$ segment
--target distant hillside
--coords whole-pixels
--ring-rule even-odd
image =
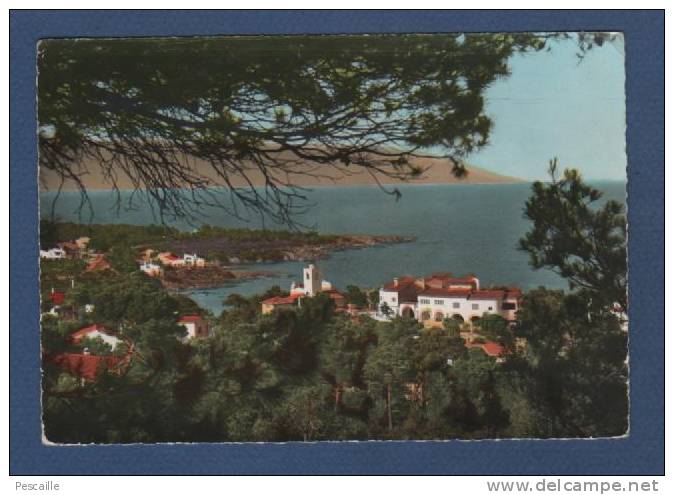
[[[526,182],[521,179],[503,175],[475,166],[467,166],[468,173],[466,177],[458,179],[451,174],[452,164],[448,160],[439,158],[412,158],[412,163],[426,169],[420,177],[405,181],[398,180],[379,174],[376,179],[366,171],[353,167],[338,169],[332,166],[309,164],[305,166],[299,164],[294,166],[296,173],[291,175],[288,180],[296,186],[335,186],[376,185],[378,179],[381,184],[452,184],[456,183],[473,184],[508,184]],[[100,169],[97,163],[90,161],[86,163],[86,172],[82,177],[83,184],[89,189],[109,189],[111,185]],[[53,191],[59,187],[59,179],[51,170],[41,170],[41,186]],[[205,176],[217,181],[217,178],[207,163],[199,160],[190,160],[192,166]],[[249,176],[253,185],[264,185],[264,179],[261,173],[252,171]],[[118,179],[118,186],[122,189],[133,189],[133,185],[129,179],[120,175]],[[248,185],[243,179],[232,179],[233,185],[243,187]],[[63,186],[63,190],[76,190],[75,184],[66,182]],[[311,176],[302,172],[308,172]]]

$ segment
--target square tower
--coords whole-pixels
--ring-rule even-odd
[[[310,264],[305,268],[303,270],[303,283],[305,292],[308,296],[312,297],[321,292],[321,278],[320,273],[318,269],[314,264]]]

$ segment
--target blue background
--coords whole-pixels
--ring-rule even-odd
[[[348,12],[318,11],[300,12],[278,11],[254,12],[240,11],[13,11],[10,15],[10,267],[10,474],[23,474],[469,474],[664,474],[664,13],[660,11],[387,11]],[[626,41],[629,240],[631,424],[629,438],[609,440],[438,442],[385,442],[298,444],[209,444],[141,446],[45,446],[41,444],[38,272],[37,149],[36,137],[35,50],[37,40],[44,37],[182,35],[490,31],[522,31],[585,30],[624,31]]]

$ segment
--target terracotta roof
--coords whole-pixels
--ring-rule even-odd
[[[51,302],[55,305],[61,305],[64,303],[65,299],[65,293],[60,291],[55,291],[51,293],[50,294],[50,298]]]
[[[103,333],[109,334],[111,333],[109,329],[102,325],[97,324],[93,324],[82,328],[76,331],[69,336],[71,340],[76,343],[80,341],[87,335],[93,333],[97,331]]]
[[[176,261],[177,260],[181,260],[182,258],[178,256],[171,252],[162,252],[157,255],[159,259]]]
[[[398,278],[398,285],[395,285],[395,281],[392,281],[384,285],[384,290],[391,291],[399,291],[409,287],[410,285],[414,285],[415,281],[415,278],[409,276],[406,276]]]
[[[450,273],[446,274],[437,273],[428,278],[432,280],[432,279],[441,280],[450,283],[459,283],[470,284],[474,283],[478,278],[474,276],[454,277]]]
[[[62,242],[58,243],[58,246],[65,250],[76,251],[77,251],[81,248],[75,242],[69,241],[64,241],[66,242]]]
[[[96,271],[106,270],[111,268],[111,266],[107,259],[105,255],[98,255],[87,265],[86,270],[87,272]]]
[[[470,295],[470,299],[475,299],[477,300],[484,299],[488,300],[493,299],[501,299],[505,297],[506,291],[501,289],[482,289],[484,290],[473,291]]]
[[[461,289],[439,288],[428,288],[419,293],[419,296],[442,297],[447,297],[466,298],[473,292],[469,289]]]
[[[84,354],[68,353],[55,355],[51,361],[67,372],[88,380],[95,380],[100,371],[104,369],[113,369],[122,363],[123,359],[115,356],[100,356]]]
[[[495,342],[490,341],[485,343],[480,346],[484,352],[488,355],[493,357],[497,357],[502,355],[506,353],[506,349],[501,345]]]
[[[285,305],[294,304],[300,295],[296,294],[292,294],[288,296],[276,296],[263,300],[261,304],[274,305]]]
[[[204,319],[199,315],[184,315],[179,318],[178,323],[194,323],[202,321]]]
[[[341,292],[336,289],[327,289],[327,290],[320,291],[327,294],[328,294],[330,298],[335,299],[336,299],[344,298],[344,296]]]
[[[477,278],[473,276],[457,277],[452,277],[450,273],[435,273],[430,277],[423,279],[425,286],[434,281],[440,282],[443,285],[469,285],[473,286],[476,282]],[[397,287],[394,280],[384,285],[384,290],[391,291],[398,291],[403,290],[413,285],[420,290],[423,290],[416,285],[418,279],[410,276],[399,277]]]

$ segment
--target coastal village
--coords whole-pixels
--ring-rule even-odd
[[[621,439],[630,434],[627,231],[624,120],[624,36],[614,32],[455,33],[432,35],[305,36],[46,39],[38,52],[39,309],[12,318],[14,342],[41,362],[40,400],[19,401],[27,422],[40,406],[42,445],[125,445],[387,441]],[[497,100],[533,99],[540,119]],[[30,372],[29,362],[12,352],[14,371]],[[30,300],[31,283],[13,297]],[[554,125],[527,126],[556,115]],[[590,130],[599,128],[604,138],[598,145]],[[600,93],[576,90],[585,86],[606,89]],[[370,462],[356,462],[358,471],[373,468]],[[39,317],[39,334],[29,331]]]
[[[459,325],[461,336],[469,347],[479,347],[488,355],[502,360],[505,350],[499,343],[484,340],[479,332],[480,320],[487,315],[497,315],[509,323],[514,323],[516,312],[521,302],[522,292],[519,288],[500,288],[480,289],[479,279],[475,276],[455,277],[450,273],[435,273],[428,277],[406,277],[396,278],[380,287],[374,308],[360,307],[346,302],[345,295],[333,287],[329,281],[323,279],[317,265],[309,264],[303,271],[302,283],[292,282],[288,295],[278,296],[263,300],[261,304],[262,315],[278,309],[298,307],[304,298],[324,294],[334,301],[336,312],[352,316],[367,316],[379,321],[390,321],[396,317],[415,319],[426,328],[441,328],[447,319]]]
[[[66,342],[77,348],[77,352],[67,352],[44,357],[64,370],[84,381],[94,381],[103,369],[116,374],[122,373],[133,355],[133,342],[122,335],[123,331],[95,322],[90,322],[70,334]],[[56,246],[39,250],[42,263],[57,263],[68,260],[78,260],[85,263],[84,273],[98,273],[113,272],[114,270],[106,254],[89,249],[90,237],[81,237],[72,241],[58,242]],[[137,259],[139,271],[145,273],[148,277],[159,278],[163,277],[166,268],[191,269],[206,269],[208,265],[204,259],[195,254],[184,254],[181,258],[170,252],[155,253],[151,250],[145,250]],[[76,281],[74,276],[61,276],[67,280],[68,288],[49,287],[47,302],[48,309],[43,312],[43,317],[53,317],[67,322],[88,321],[95,310],[94,304],[85,304],[80,307],[66,303],[68,289],[75,289]],[[207,338],[212,334],[209,320],[200,314],[183,314],[177,316],[176,323],[184,328],[185,334],[180,340],[185,343],[198,338]],[[105,351],[100,355],[94,348],[101,349],[98,344],[103,344]]]
[[[291,284],[288,291],[261,300],[259,310],[261,315],[268,315],[274,312],[300,308],[306,299],[325,295],[333,302],[335,314],[356,320],[365,317],[381,322],[389,322],[396,318],[415,320],[425,328],[441,328],[449,321],[458,327],[467,348],[478,348],[498,362],[503,362],[508,351],[499,343],[485,339],[480,332],[480,321],[484,316],[495,315],[510,323],[514,322],[516,312],[521,302],[522,292],[517,288],[481,288],[479,279],[473,275],[456,277],[449,273],[434,273],[427,277],[402,276],[385,283],[378,289],[376,298],[360,305],[349,301],[347,295],[325,280],[317,264],[312,262],[302,270],[302,279]],[[42,317],[51,317],[70,322],[80,321],[84,323],[67,337],[67,343],[73,347],[72,351],[45,357],[63,370],[85,381],[94,380],[103,369],[120,374],[130,362],[134,346],[133,342],[123,335],[123,329],[115,328],[90,320],[96,309],[92,304],[79,305],[66,303],[68,290],[76,287],[76,277],[61,276],[70,286],[57,289],[51,285]],[[211,262],[195,253],[177,254],[144,249],[136,256],[137,270],[149,277],[161,280],[171,270],[206,271],[220,268],[220,264]],[[81,237],[71,241],[58,242],[55,246],[39,251],[43,263],[57,264],[66,260],[79,260],[85,263],[84,273],[98,273],[115,272],[107,255],[89,248],[90,237]],[[213,331],[213,318],[203,314],[178,314],[175,322],[186,330],[180,340],[187,345],[192,340],[209,338]],[[98,351],[102,343],[104,352]]]

